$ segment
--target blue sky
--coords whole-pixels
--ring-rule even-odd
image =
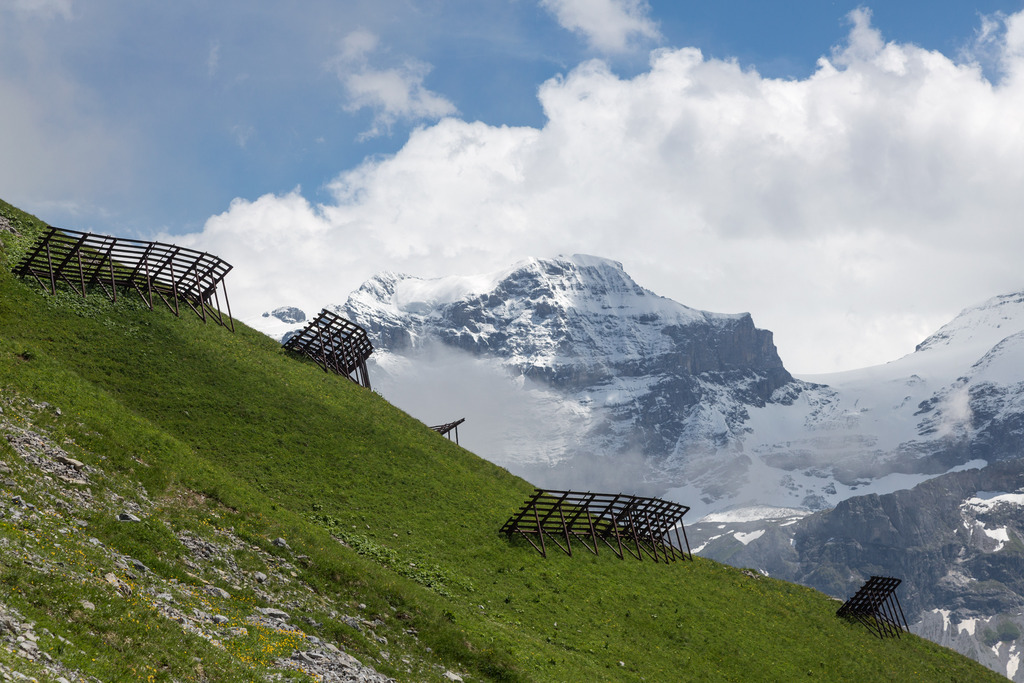
[[[369,155],[393,153],[403,146],[411,127],[431,122],[430,117],[399,118],[378,135],[360,137],[374,126],[375,106],[350,109],[350,98],[332,65],[344,37],[359,29],[377,35],[377,47],[368,57],[374,69],[390,69],[414,60],[424,65],[423,87],[450,101],[460,118],[493,124],[542,126],[545,120],[535,93],[541,83],[591,58],[602,58],[626,78],[647,69],[649,50],[660,46],[695,46],[710,58],[734,59],[768,77],[803,78],[814,70],[816,60],[842,41],[855,3],[726,1],[711,3],[653,2],[641,7],[660,35],[632,37],[635,49],[609,50],[592,45],[585,35],[562,28],[555,13],[530,0],[422,2],[196,2],[150,3],[60,0],[6,0],[0,18],[0,66],[3,80],[22,85],[16,95],[32,97],[41,138],[56,127],[71,135],[107,135],[123,143],[113,167],[39,145],[39,179],[5,197],[38,209],[55,221],[73,221],[91,228],[144,233],[163,230],[175,233],[197,228],[236,197],[252,198],[302,187],[309,198],[320,198],[324,183]],[[973,41],[981,14],[1020,9],[1020,2],[895,2],[871,10],[888,39],[955,54]],[[45,179],[50,174],[67,180],[51,190]]]
[[[690,306],[724,312],[751,311],[758,325],[774,330],[786,366],[799,371],[833,370],[894,359],[962,308],[1023,285],[1016,260],[1019,172],[1021,83],[1016,71],[1024,53],[1022,2],[888,2],[878,6],[822,1],[685,3],[651,0],[414,0],[144,3],[109,0],[0,0],[0,196],[59,226],[147,238],[179,239],[217,253],[236,265],[231,295],[246,316],[289,302],[312,308],[338,301],[377,269],[429,276],[495,269],[529,256],[581,251],[620,259],[640,283]]]

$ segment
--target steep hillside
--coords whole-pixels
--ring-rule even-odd
[[[235,334],[191,316],[144,308],[132,294],[112,303],[100,294],[46,296],[36,284],[11,277],[9,267],[40,223],[0,203],[0,419],[3,492],[0,496],[0,672],[47,679],[260,681],[270,674],[297,680],[348,680],[375,675],[354,660],[399,680],[839,680],[999,680],[990,672],[955,653],[913,636],[883,641],[833,615],[837,604],[818,592],[703,560],[666,565],[582,553],[541,557],[524,543],[507,541],[496,532],[532,486],[441,437],[374,394],[284,352],[268,337],[240,325]]]

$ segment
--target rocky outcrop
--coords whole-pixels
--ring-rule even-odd
[[[307,318],[303,310],[293,306],[283,306],[277,308],[272,311],[263,313],[263,318],[273,317],[287,324],[296,324],[305,322]]]
[[[21,236],[11,222],[4,216],[0,214],[0,232],[7,232],[12,234],[16,236]]]

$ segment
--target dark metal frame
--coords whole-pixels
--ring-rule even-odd
[[[307,356],[316,362],[325,372],[331,371],[344,376],[368,389],[371,389],[366,363],[373,350],[366,331],[358,325],[327,310],[323,309],[300,333],[293,336],[283,344],[284,348]]]
[[[598,555],[599,539],[621,559],[628,553],[640,560],[646,555],[655,561],[671,562],[680,559],[693,559],[682,519],[690,507],[660,499],[617,494],[538,489],[506,522],[499,531],[510,537],[522,535],[542,556],[546,557],[546,537],[565,553],[572,555],[571,539],[575,538],[590,552]],[[672,531],[676,535],[673,544]]]
[[[451,440],[451,433],[454,432],[456,444],[459,444],[458,435],[458,426],[464,422],[466,418],[461,418],[453,422],[433,426],[429,427],[443,436],[448,436],[449,440]]]
[[[901,583],[900,579],[890,577],[873,576],[859,589],[855,595],[844,603],[836,612],[838,616],[859,622],[880,638],[891,636],[900,637],[901,632],[910,630],[895,592],[896,587]]]
[[[33,276],[44,290],[54,295],[59,280],[81,296],[86,296],[89,288],[99,286],[112,301],[116,301],[119,287],[125,291],[134,289],[152,311],[155,294],[177,317],[182,300],[205,322],[208,316],[217,323],[235,331],[224,278],[233,266],[207,253],[169,244],[108,236],[52,227],[37,240],[24,258],[14,267],[14,273],[20,277]],[[221,310],[218,290],[222,291],[227,312],[226,316]]]

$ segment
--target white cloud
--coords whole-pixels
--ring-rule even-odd
[[[313,206],[298,193],[237,201],[190,240],[234,263],[232,301],[251,315],[288,302],[314,308],[343,300],[351,289],[377,270],[392,269],[424,276],[489,271],[530,255],[582,252],[617,258],[645,286],[688,305],[721,312],[752,311],[757,325],[774,330],[783,360],[795,371],[823,371],[880,362],[899,356],[965,306],[1024,285],[1016,255],[1024,252],[1024,192],[1023,82],[1011,72],[997,84],[986,80],[979,67],[910,45],[886,43],[862,13],[854,13],[850,37],[805,80],[769,80],[730,61],[708,60],[696,49],[661,49],[652,54],[650,70],[630,79],[618,78],[602,61],[590,61],[540,87],[539,96],[548,120],[542,129],[499,127],[449,118],[414,132],[400,152],[344,172],[329,186],[333,200]],[[1003,57],[1013,63],[1015,43],[1006,38]],[[1018,26],[1021,14],[1006,21]]]
[[[989,15],[983,15],[980,19],[980,26],[975,33],[974,40],[963,50],[960,56],[963,61],[977,64],[984,69],[991,70],[1002,76],[1004,81],[1020,77],[1024,68],[1024,12],[1008,16],[1000,11]]]
[[[325,221],[319,210],[302,197],[299,188],[283,196],[267,195],[253,202],[236,199],[225,213],[212,217],[207,221],[202,234],[187,236],[162,236],[163,240],[186,246],[195,245],[226,260],[235,267],[229,276],[230,296],[237,317],[250,317],[267,309],[259,307],[269,301],[301,302],[309,310],[327,303],[317,292],[333,290],[332,281],[338,274],[334,270],[336,263],[347,263],[346,257],[335,258],[340,241],[345,241],[338,228]]]
[[[254,126],[245,124],[238,124],[231,126],[230,131],[235,140],[236,143],[240,148],[245,149],[249,141],[255,136],[256,131]]]
[[[379,39],[377,35],[365,29],[359,29],[350,33],[343,38],[341,42],[341,50],[338,56],[342,63],[347,64],[361,61],[366,59],[367,55],[377,49],[379,43]]]
[[[58,16],[66,20],[72,19],[73,15],[72,6],[74,0],[13,0],[12,6],[15,11],[24,14],[32,14],[41,16],[50,19],[54,18]]]
[[[584,37],[592,48],[605,53],[617,53],[627,51],[639,40],[656,40],[661,37],[657,24],[649,18],[650,8],[646,0],[540,0],[540,5],[552,13],[562,27]]]
[[[215,41],[210,46],[207,58],[207,74],[208,78],[214,78],[219,70],[221,45],[219,41]]]
[[[409,121],[434,120],[457,113],[456,107],[444,97],[424,87],[423,81],[431,69],[430,65],[418,60],[406,59],[399,65],[388,68],[380,68],[370,63],[370,57],[380,48],[377,35],[365,30],[358,30],[349,34],[342,40],[339,53],[331,64],[345,88],[348,99],[345,109],[354,112],[368,107],[376,113],[370,129],[361,134],[361,138],[373,137],[390,132],[391,127],[400,120]]]

